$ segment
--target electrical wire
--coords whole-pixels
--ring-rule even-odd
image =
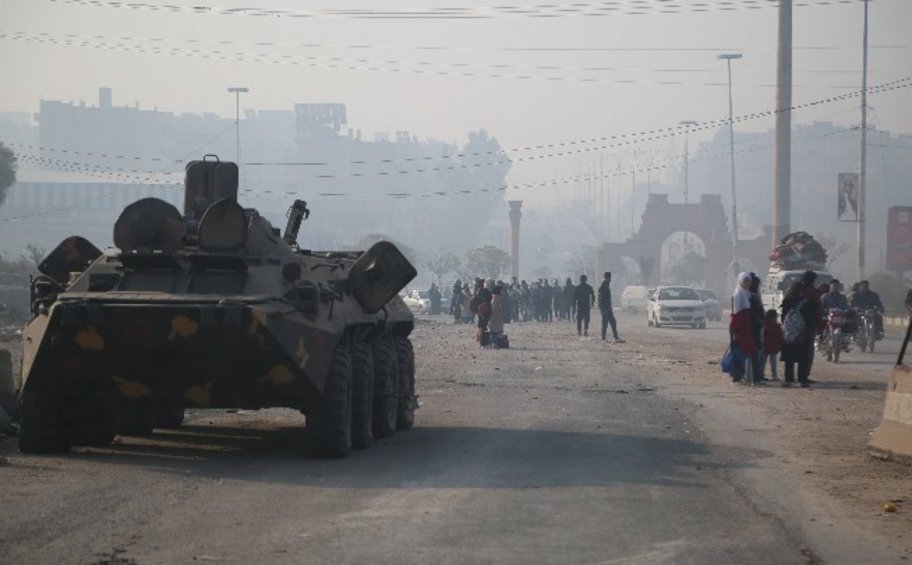
[[[88,38],[56,37],[46,33],[0,32],[0,39],[30,43],[108,50],[122,54],[130,53],[227,61],[239,63],[282,65],[304,68],[408,74],[426,77],[443,77],[550,82],[632,85],[705,87],[726,87],[725,81],[702,81],[629,79],[592,76],[566,76],[551,74],[536,74],[541,71],[551,72],[568,71],[573,73],[648,72],[671,74],[702,72],[722,72],[721,68],[655,69],[623,69],[612,67],[563,67],[550,65],[530,66],[502,64],[488,65],[473,63],[450,63],[430,61],[374,60],[355,57],[331,57],[311,55],[276,55],[263,52],[256,53],[210,49],[151,46],[138,45],[134,42],[108,41],[96,41]],[[835,85],[823,85],[819,88],[849,90],[855,86]],[[774,88],[776,84],[768,83],[746,84],[741,85],[759,88]]]
[[[313,19],[432,20],[544,19],[583,17],[630,16],[718,12],[730,12],[740,10],[758,10],[778,7],[779,0],[706,0],[696,3],[673,2],[668,0],[655,0],[651,5],[642,0],[623,0],[595,2],[577,2],[557,4],[503,5],[458,7],[454,6],[381,9],[373,8],[295,10],[263,7],[238,7],[222,8],[202,5],[188,6],[142,2],[132,2],[89,0],[46,0],[53,4],[178,14],[242,16],[275,19],[290,18]],[[793,4],[797,7],[814,7],[858,4],[864,0],[799,0]]]

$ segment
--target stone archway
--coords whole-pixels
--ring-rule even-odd
[[[708,287],[720,293],[729,286],[726,279],[732,253],[732,238],[720,194],[704,194],[696,204],[669,204],[668,194],[651,194],[643,214],[639,231],[624,243],[607,243],[602,246],[598,259],[599,271],[607,270],[624,256],[631,257],[638,262],[643,278],[642,284],[653,286],[659,285],[661,249],[667,238],[676,232],[691,232],[701,239],[705,248],[704,279]],[[750,257],[755,264],[762,264],[769,249],[769,235],[755,240],[739,242],[739,255]],[[756,257],[757,251],[765,246],[765,251]]]

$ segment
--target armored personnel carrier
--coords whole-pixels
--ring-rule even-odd
[[[149,197],[125,207],[114,227],[115,250],[103,253],[82,237],[68,237],[42,263],[31,290],[32,318],[24,332],[23,365],[20,393],[20,451],[28,453],[65,452],[73,445],[105,445],[118,434],[144,434],[156,427],[180,425],[186,407],[239,408],[290,407],[304,412],[306,449],[319,456],[338,457],[412,426],[417,405],[413,351],[409,338],[415,319],[397,294],[417,273],[393,244],[381,241],[365,252],[314,251],[297,246],[298,230],[309,214],[305,201],[294,201],[283,233],[254,210],[237,204],[238,166],[207,156],[186,166],[183,215],[169,202]]]

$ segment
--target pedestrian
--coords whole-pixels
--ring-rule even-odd
[[[504,332],[504,306],[503,285],[495,285],[492,291],[492,298],[491,302],[492,310],[488,325],[491,336],[492,343],[496,344],[499,336]]]
[[[616,318],[613,313],[612,300],[612,296],[610,287],[611,279],[611,272],[605,272],[603,280],[598,291],[598,301],[601,317],[601,337],[602,341],[606,341],[607,327],[610,323],[614,340],[614,343],[623,343],[618,334]]]
[[[575,288],[570,277],[567,277],[565,281],[565,285],[562,290],[562,296],[567,320],[572,323],[574,320],[575,307],[573,297]]]
[[[450,312],[454,319],[454,323],[458,323],[462,321],[462,315],[463,317],[462,309],[464,298],[463,289],[461,281],[457,279],[453,287],[452,291]]]
[[[912,287],[907,292],[905,299],[905,306],[910,320],[912,320]]]
[[[484,280],[480,278],[476,280],[476,288],[475,295],[473,299],[474,307],[474,312],[477,317],[476,340],[481,346],[486,345],[485,339],[491,337],[488,333],[490,320],[493,312],[492,301],[492,293],[490,289],[494,287],[492,279],[489,286]]]
[[[765,365],[769,362],[771,378],[774,382],[778,380],[778,356],[781,349],[783,334],[782,326],[778,323],[778,311],[771,309],[766,311],[765,319],[763,329],[762,350],[760,368],[760,374],[763,378],[765,371]]]
[[[576,311],[576,315],[578,335],[588,336],[588,330],[590,319],[590,311],[591,307],[595,301],[595,296],[593,288],[587,282],[587,276],[584,274],[580,276],[580,283],[574,288],[573,301]]]
[[[755,273],[750,272],[751,279],[749,303],[750,301],[751,335],[756,348],[756,352],[753,357],[749,359],[748,367],[753,384],[762,384],[763,380],[763,371],[761,363],[761,343],[765,317],[765,312],[759,290],[761,280]]]
[[[439,315],[441,311],[441,298],[442,296],[439,289],[435,283],[432,284],[428,292],[428,294],[430,305],[430,315]]]
[[[743,272],[738,275],[737,285],[732,297],[732,307],[729,328],[731,345],[738,348],[744,356],[744,360],[734,366],[731,372],[732,381],[736,383],[741,382],[745,374],[745,362],[750,359],[757,353],[758,349],[753,336],[751,320],[750,290],[752,279],[749,273]]]
[[[552,308],[553,300],[553,289],[549,283],[548,279],[543,279],[542,294],[542,320],[550,322],[553,320],[553,312]]]
[[[789,288],[781,304],[782,319],[784,324],[788,324],[787,317],[791,311],[796,310],[801,317],[804,327],[797,339],[790,342],[784,339],[781,348],[781,356],[785,366],[783,387],[790,387],[795,381],[795,370],[797,364],[797,381],[800,386],[806,388],[813,382],[810,378],[810,371],[813,359],[813,345],[820,318],[820,308],[815,300],[817,290],[814,285],[816,274],[812,271],[808,271]]]

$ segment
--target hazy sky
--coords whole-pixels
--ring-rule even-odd
[[[0,0],[0,77],[0,111],[37,111],[39,98],[96,103],[99,85],[113,88],[114,104],[234,116],[234,98],[225,88],[236,84],[251,88],[242,98],[242,107],[289,110],[294,102],[344,102],[351,126],[366,132],[408,130],[417,136],[464,142],[467,131],[484,127],[515,157],[541,153],[520,150],[525,147],[570,142],[676,126],[680,120],[712,120],[727,117],[726,73],[719,52],[741,52],[745,57],[733,64],[735,115],[771,111],[774,107],[777,10],[771,0],[625,0],[543,4],[534,0],[505,0],[498,2],[435,0],[298,2],[262,0],[256,2],[149,0],[145,3],[78,0]],[[857,91],[861,82],[862,3],[851,0],[802,0],[795,8],[795,105]],[[870,5],[870,86],[912,76],[912,0],[873,0]],[[872,125],[899,133],[912,134],[912,87],[870,95]],[[574,173],[576,157],[515,163],[509,182],[529,182]],[[851,125],[859,121],[857,98],[795,111],[795,124],[824,119]],[[738,131],[768,130],[774,123],[768,118],[737,124]],[[662,138],[641,145],[655,154],[669,153],[670,140]],[[619,158],[629,158],[629,149],[605,148]],[[715,130],[693,133],[692,143],[708,137]]]

